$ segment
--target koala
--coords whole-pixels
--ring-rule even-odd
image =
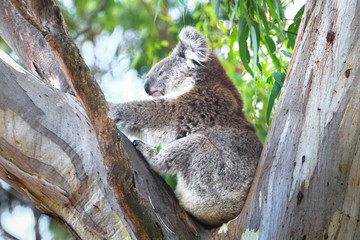
[[[236,217],[240,212],[243,206],[253,179],[262,148],[262,144],[257,136],[254,125],[247,120],[244,114],[242,97],[230,79],[216,56],[210,51],[205,39],[201,34],[192,27],[184,27],[179,34],[179,43],[170,55],[153,66],[148,74],[144,87],[148,95],[153,96],[152,100],[135,101],[110,105],[110,115],[114,119],[119,130],[142,140],[135,140],[134,144],[155,171],[160,174],[176,174],[178,183],[175,192],[181,206],[200,222],[209,227],[215,227]],[[162,148],[158,153],[152,146],[162,143]]]

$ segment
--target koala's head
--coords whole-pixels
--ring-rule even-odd
[[[192,27],[184,27],[179,34],[179,42],[171,55],[157,63],[149,72],[144,86],[145,90],[150,96],[157,97],[163,96],[166,97],[175,98],[191,90],[196,81],[196,75],[206,64],[210,57],[209,49],[206,43],[204,36],[202,35]]]

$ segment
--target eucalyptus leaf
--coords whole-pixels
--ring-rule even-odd
[[[269,125],[270,123],[270,115],[274,105],[275,99],[280,95],[281,89],[283,86],[286,74],[284,73],[273,72],[272,75],[275,80],[271,93],[269,97],[268,105],[266,115],[267,124]]]
[[[252,43],[254,63],[253,62],[253,67],[254,79],[256,79],[256,75],[258,56],[258,41],[256,31],[254,26],[252,23],[250,30],[250,35]]]
[[[305,4],[299,9],[299,10],[296,14],[294,18],[294,21],[297,21],[298,19],[301,20],[301,18],[304,12]]]
[[[292,53],[288,52],[284,50],[281,50],[282,53],[286,56],[291,58],[292,57]]]
[[[250,75],[254,77],[254,74],[249,65],[250,59],[250,55],[248,51],[247,38],[248,40],[249,32],[249,28],[246,21],[243,17],[241,17],[239,23],[238,33],[239,51],[239,55],[244,67]]]
[[[272,17],[279,21],[280,21],[280,19],[274,8],[272,3],[271,0],[266,0],[267,6],[268,4],[268,9],[270,12]]]
[[[183,1],[185,0],[179,0],[179,1],[184,8],[186,9],[187,8],[187,4]]]
[[[232,8],[231,12],[231,16],[230,20],[231,24],[233,23],[235,16],[238,17],[238,10],[239,4],[239,0],[236,0],[235,6]]]
[[[159,10],[161,2],[162,2],[162,0],[158,0],[157,2],[156,9],[155,13],[154,22],[155,23]]]
[[[219,14],[220,4],[220,0],[215,0],[215,14],[217,19],[219,19]]]

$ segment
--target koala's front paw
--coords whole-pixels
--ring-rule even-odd
[[[142,154],[144,158],[148,161],[152,158],[157,154],[156,149],[153,148],[149,146],[140,140],[134,140],[133,143],[134,147]]]

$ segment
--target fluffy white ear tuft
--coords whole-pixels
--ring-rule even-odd
[[[180,42],[177,47],[178,54],[188,60],[189,66],[195,66],[195,64],[204,65],[208,61],[209,57],[209,49],[206,43],[206,41],[203,35],[192,27],[188,26],[182,29],[179,35]]]

